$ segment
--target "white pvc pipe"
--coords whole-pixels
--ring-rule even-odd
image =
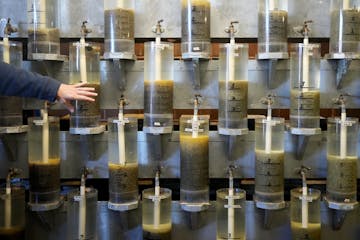
[[[154,225],[155,229],[158,229],[160,226],[160,189],[158,175],[156,178],[155,192],[154,207]]]
[[[11,214],[12,210],[11,197],[11,188],[10,186],[6,186],[6,190],[5,207],[5,228],[11,228]],[[9,184],[6,185],[10,185],[10,182]]]
[[[80,192],[79,211],[79,239],[85,239],[86,229],[86,201],[85,186],[82,184],[80,187]]]
[[[351,8],[350,4],[350,0],[343,0],[343,10],[346,10]]]
[[[118,129],[117,128],[118,140],[118,145],[119,163],[121,165],[125,165],[126,161],[125,150],[125,141],[124,124],[124,120],[123,113],[120,109],[120,111],[118,115],[118,121],[117,125]]]
[[[308,91],[310,86],[309,81],[309,51],[308,47],[309,45],[309,41],[308,37],[305,37],[303,43],[303,57],[302,61],[303,75],[303,87],[302,91]]]
[[[49,161],[49,124],[47,108],[46,105],[44,109],[42,112],[43,117],[42,134],[42,160],[44,163],[48,163]]]
[[[3,38],[3,61],[6,63],[10,64],[10,49],[9,40],[7,36]]]
[[[227,74],[227,81],[231,81],[235,80],[235,43],[230,42],[227,49],[227,61],[228,65]],[[232,41],[235,41],[233,38]]]
[[[161,39],[160,37],[156,37],[155,46],[155,79],[153,80],[161,80],[161,70],[162,72],[161,63],[162,65],[161,58]]]
[[[342,107],[341,119],[340,138],[340,157],[342,160],[346,158],[347,152],[347,135],[346,118],[346,112],[344,107]]]
[[[270,154],[271,153],[272,143],[272,125],[271,127],[272,122],[271,109],[269,105],[268,110],[268,112],[266,120],[265,141],[265,152],[266,154]]]
[[[306,182],[303,177],[302,197],[302,228],[308,228],[308,208],[307,193],[308,189],[307,188]]]
[[[81,82],[83,83],[87,83],[87,77],[86,60],[86,54],[85,49],[86,45],[84,37],[81,37],[80,42],[80,72]]]
[[[229,238],[234,238],[235,236],[235,221],[234,202],[234,197],[233,180],[230,176],[229,180],[230,184],[229,183],[228,202],[228,234]]]

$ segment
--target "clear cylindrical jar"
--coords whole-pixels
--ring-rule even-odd
[[[284,118],[272,118],[271,120],[265,119],[256,119],[255,124],[255,194],[254,198],[256,202],[257,207],[265,209],[276,209],[284,207]]]
[[[211,50],[210,33],[210,0],[181,0],[182,6],[182,41],[181,45],[182,55],[183,58],[209,58]]]
[[[74,240],[93,239],[97,239],[96,228],[97,230],[97,221],[96,223],[97,215],[97,207],[98,193],[96,189],[92,188],[85,188],[85,196],[81,196],[79,191],[74,192],[70,194],[67,215],[69,229],[68,227],[68,239]]]
[[[321,191],[316,189],[308,188],[306,196],[303,195],[303,188],[296,188],[291,190],[291,205],[290,209],[291,213],[291,222],[292,240],[301,240],[305,239],[320,240],[321,238],[321,220],[320,211]]]
[[[319,129],[320,119],[320,57],[321,59],[320,50],[320,44],[293,44],[291,53],[290,70],[291,97],[290,95],[290,124],[293,134],[310,134],[313,129]]]
[[[22,115],[22,108],[23,102],[22,98],[13,96],[10,97],[6,96],[0,96],[0,127],[18,126],[23,124]],[[0,57],[1,61],[5,62],[20,68],[22,65],[22,43],[14,42],[8,42],[0,41]]]
[[[100,112],[100,48],[94,44],[86,43],[85,49],[86,63],[82,65],[81,56],[81,43],[76,43],[70,44],[69,54],[69,58],[70,84],[77,84],[83,82],[87,83],[85,86],[94,88],[98,95],[94,97],[95,101],[91,102],[80,100],[76,100],[72,102],[74,107],[74,111],[71,115],[70,120],[70,128],[91,128],[98,127],[101,113]],[[82,79],[81,72],[81,67],[86,65],[86,80]]]
[[[28,119],[29,130],[28,131],[28,149],[29,179],[30,186],[29,203],[32,209],[40,211],[45,210],[50,210],[58,207],[60,200],[60,163],[59,140],[59,118],[55,117],[48,117],[48,133],[47,128],[42,118],[35,117]]]
[[[6,193],[6,188],[1,188],[0,191],[0,239],[25,239],[25,189],[21,187],[11,187],[11,193],[9,194]]]
[[[216,191],[216,211],[217,233],[217,239],[232,239],[245,240],[246,236],[245,221],[245,215],[246,211],[245,207],[246,193],[244,190],[235,188],[231,197],[229,194],[229,188],[224,188]]]
[[[47,56],[52,55],[60,55],[60,33],[58,28],[57,9],[57,0],[27,0],[28,18],[28,59],[47,59],[46,55]]]
[[[229,135],[241,135],[247,133],[247,115],[248,93],[248,44],[225,44],[220,46],[219,63],[219,119],[218,130],[220,134]]]
[[[326,200],[330,203],[330,207],[335,206],[334,208],[348,205],[355,204],[357,200],[357,165],[358,157],[357,153],[358,133],[358,118],[347,118],[344,124],[340,118],[328,118],[327,134],[328,132],[327,141],[327,189]]]
[[[160,188],[160,192],[159,196],[155,196],[155,188],[152,188],[143,190],[142,195],[142,221],[143,235],[143,239],[171,240],[171,230],[172,226],[171,213],[171,195],[172,193],[170,189],[164,188]]]
[[[330,37],[330,53],[360,53],[360,0],[332,0],[331,3],[330,14],[331,18]]]
[[[125,210],[129,210],[137,208],[138,204],[138,171],[137,148],[137,131],[138,127],[136,118],[125,118],[125,125],[122,125],[119,119],[108,119],[108,140],[109,170],[109,201],[108,205],[109,209],[122,211]]]
[[[105,22],[104,29],[105,35],[104,46],[105,50],[104,57],[107,58],[134,59],[134,53],[134,14],[135,0],[108,0],[104,2],[104,24]]]
[[[258,3],[258,59],[278,58],[284,58],[287,54],[287,32],[288,10],[288,0],[260,0]]]
[[[180,203],[182,204],[182,208],[187,211],[201,211],[209,202],[209,125],[209,116],[205,115],[199,115],[198,118],[199,121],[197,125],[199,125],[196,135],[192,132],[193,128],[192,123],[193,119],[193,115],[182,115],[180,118],[180,163],[181,167],[180,174]]]
[[[173,44],[164,42],[159,43],[153,42],[145,42],[144,61],[144,124],[143,131],[147,133],[159,134],[160,133],[171,133],[173,125],[173,109],[174,67],[174,59]]]

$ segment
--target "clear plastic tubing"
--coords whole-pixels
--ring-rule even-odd
[[[92,188],[85,188],[85,195],[83,199],[81,199],[80,191],[76,191],[75,193],[72,193],[69,199],[69,204],[67,214],[68,226],[71,226],[68,231],[68,239],[75,240],[81,240],[86,239],[93,240],[97,239],[96,236],[97,222],[96,224],[97,213],[98,193],[96,189]],[[80,215],[80,208],[85,205],[85,214],[84,212],[85,219],[80,220],[81,216]],[[85,226],[83,230],[79,225],[82,222],[80,221],[84,221]],[[85,201],[85,203],[80,204],[80,201]],[[84,232],[80,232],[81,229]]]
[[[287,53],[287,32],[288,10],[288,0],[260,0],[258,4],[258,54],[259,58],[271,58],[273,55],[275,58],[277,53]]]
[[[242,130],[247,130],[247,115],[248,93],[248,44],[232,44],[228,43],[220,46],[219,65],[219,120],[218,129],[220,134],[229,135],[241,135]]]
[[[185,206],[199,206],[199,210],[204,205],[208,204],[209,200],[209,138],[208,134],[209,130],[208,126],[209,122],[209,116],[203,115],[198,115],[199,123],[198,131],[195,137],[192,131],[193,127],[192,125],[193,115],[182,115],[180,119],[180,161],[181,169],[180,176],[181,174],[180,189],[180,203]]]
[[[158,197],[155,192],[155,188],[151,188],[143,190],[142,195],[142,221],[143,235],[143,239],[147,239],[151,240],[155,239],[162,240],[171,240],[171,227],[172,229],[171,210],[171,195],[172,193],[170,189],[164,188],[160,188]],[[154,206],[158,203],[157,207]]]
[[[173,125],[173,99],[174,77],[174,61],[173,44],[165,42],[145,42],[144,63],[144,129],[143,127],[144,132],[156,134],[165,133],[171,133]]]
[[[331,21],[330,34],[330,53],[359,53],[360,51],[360,1],[356,0],[332,0],[330,10]]]
[[[290,65],[290,83],[291,87],[290,102],[290,124],[291,128],[302,130],[319,128],[320,122],[320,49],[320,45],[316,44],[305,44],[302,43],[298,44],[294,44],[292,47]]]
[[[22,112],[23,101],[21,97],[16,97],[0,96],[0,127],[4,127],[15,126],[23,125]],[[22,43],[14,42],[5,40],[0,42],[0,60],[4,62],[20,68],[22,67],[22,61],[23,57],[22,52]]]
[[[321,191],[316,189],[307,188],[307,194],[303,194],[303,188],[296,188],[291,190],[291,203],[290,209],[291,225],[292,239],[297,240],[308,239],[317,240],[321,240],[321,222],[320,209],[321,195]],[[303,210],[303,201],[307,201],[307,215],[306,224],[304,224],[302,212]]]
[[[182,51],[182,57],[186,59],[187,58],[209,58],[211,49],[210,36],[210,0],[182,0],[182,41],[181,47]]]
[[[108,165],[109,169],[109,208],[113,210],[128,210],[136,208],[138,205],[138,171],[137,148],[136,142],[137,142],[137,118],[126,118],[126,122],[124,126],[119,123],[119,119],[115,118],[108,119],[108,149],[109,161]],[[119,149],[119,137],[125,137],[124,138],[124,149]],[[123,127],[123,136],[118,131],[119,127]],[[124,151],[123,160],[120,153]]]
[[[330,118],[328,121],[327,134],[328,132],[327,141],[327,182],[326,197],[327,201],[339,206],[345,204],[354,204],[357,200],[357,165],[358,157],[357,153],[358,131],[358,118],[346,118],[346,122],[342,124],[341,118]]]
[[[217,235],[217,239],[230,239],[245,240],[246,235],[245,222],[245,207],[246,193],[244,190],[236,188],[233,189],[233,195],[229,196],[229,188],[224,188],[216,191],[216,209]],[[233,207],[233,213],[231,217],[228,215],[230,207]],[[229,233],[229,224],[235,224],[234,228]],[[232,206],[229,206],[229,202],[232,202]],[[228,198],[231,197],[231,200]],[[232,223],[229,222],[232,221]]]
[[[2,218],[0,221],[0,239],[25,239],[25,189],[20,187],[11,187],[11,192],[9,193],[6,192],[6,188],[0,188],[0,218]]]
[[[72,102],[74,107],[74,111],[71,115],[70,120],[70,128],[91,128],[99,126],[100,114],[100,48],[90,43],[85,43],[86,45],[85,49],[86,63],[86,86],[95,88],[95,92],[98,94],[95,98],[95,102],[91,102],[80,100],[76,100]],[[77,84],[82,82],[81,73],[80,54],[81,50],[81,43],[77,42],[77,43],[70,44],[69,54],[69,58],[70,84]]]
[[[41,208],[46,209],[56,208],[60,201],[60,163],[59,140],[59,118],[55,117],[48,117],[48,124],[44,123],[44,118],[35,117],[28,119],[29,128],[28,133],[28,154],[29,174],[30,190],[29,199],[30,205]],[[48,136],[44,137],[44,132],[46,133],[47,124],[48,126]]]
[[[104,46],[105,50],[104,57],[107,58],[134,59],[134,48],[135,44],[134,37],[134,16],[135,0],[105,0],[104,3],[104,11],[105,35]]]
[[[255,195],[254,197],[258,207],[262,205],[264,209],[270,209],[280,203],[284,202],[284,118],[271,118],[271,120],[265,119],[256,119],[255,124]]]
[[[56,7],[58,5],[56,0],[27,0],[28,27],[28,59],[39,58],[34,56],[34,54],[41,54],[42,56],[51,55],[60,55],[60,32],[58,26],[57,11]]]

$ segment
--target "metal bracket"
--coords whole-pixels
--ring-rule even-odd
[[[277,70],[276,69],[278,63],[278,59],[268,59],[268,70],[267,85],[268,89],[272,89],[273,88],[272,84],[274,79],[275,79]]]
[[[347,213],[347,211],[341,210],[337,210],[333,209],[332,208],[331,213],[332,229],[335,230],[340,230],[344,223]]]
[[[119,90],[121,91],[125,91],[126,89],[126,85],[127,81],[126,76],[126,64],[127,66],[126,60],[118,59],[113,59],[113,64],[115,69],[117,70],[116,73],[118,73],[119,79],[119,83],[118,81],[119,86]]]
[[[336,72],[336,83],[337,89],[340,89],[341,87],[341,83],[344,78],[348,72],[349,68],[351,64],[352,60],[351,58],[346,58],[342,59],[330,59],[330,62],[333,68]]]
[[[199,229],[204,225],[204,220],[206,217],[206,211],[200,211],[196,212],[184,211],[184,213],[188,221],[188,222],[190,229],[194,230]]]
[[[303,158],[305,151],[307,145],[310,137],[321,133],[321,129],[319,128],[291,128],[287,125],[287,129],[290,129],[290,133],[292,134],[292,142],[295,149],[293,149],[293,154],[294,152],[295,159],[300,160]]]
[[[234,149],[236,146],[237,137],[236,135],[234,136],[230,135],[225,137],[227,137],[227,139],[226,143],[228,148],[227,147],[228,152],[227,153],[228,157],[228,161],[230,162],[233,161],[233,157]]]
[[[192,72],[193,86],[195,90],[199,90],[201,86],[201,82],[200,65],[200,60],[198,58],[194,58],[193,60],[192,58]]]
[[[306,147],[309,141],[309,137],[311,136],[301,135],[292,135],[293,142],[293,146],[296,148],[294,152],[296,160],[302,160],[303,158]]]

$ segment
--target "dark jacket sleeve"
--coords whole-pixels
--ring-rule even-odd
[[[57,92],[59,88],[61,83],[57,80],[21,69],[5,63],[0,61],[0,95],[9,96],[29,97],[41,99],[43,100],[54,101],[56,100]]]

